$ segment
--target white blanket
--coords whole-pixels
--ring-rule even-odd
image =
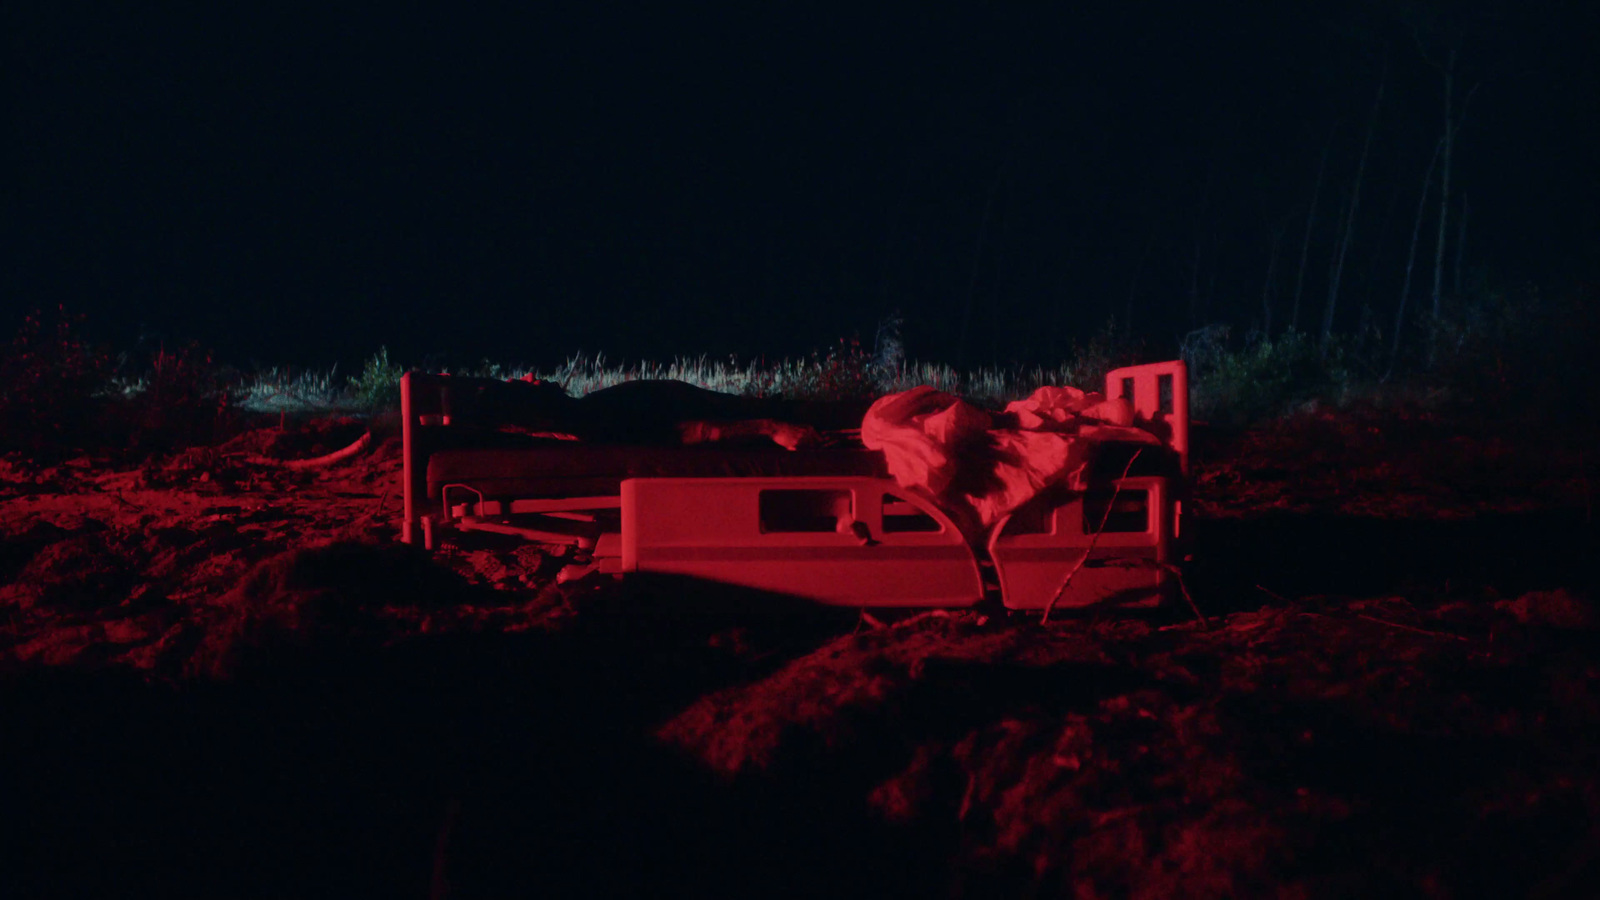
[[[982,541],[994,524],[1051,485],[1064,482],[1071,490],[1084,490],[1083,473],[1094,445],[1107,441],[1128,441],[1160,445],[1157,437],[1136,426],[1129,402],[1068,387],[1042,387],[1028,398],[1008,404],[1004,412],[994,415],[931,387],[924,386],[878,399],[867,412],[860,432],[865,447],[883,450],[888,469],[899,485],[930,495],[972,541]]]

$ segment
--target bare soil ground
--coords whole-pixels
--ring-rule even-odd
[[[347,465],[296,473],[254,458],[308,458],[346,444],[365,427],[352,419],[261,425],[227,441],[134,465],[91,456],[46,466],[13,456],[0,470],[0,826],[6,896],[586,896],[693,890],[704,895],[1199,897],[1588,897],[1600,880],[1600,612],[1596,608],[1593,433],[1342,412],[1199,438],[1187,584],[1206,621],[1181,608],[1144,615],[1084,614],[1049,622],[974,612],[882,620],[670,583],[551,583],[552,563],[532,547],[491,543],[425,555],[396,543],[400,455],[392,439]]]

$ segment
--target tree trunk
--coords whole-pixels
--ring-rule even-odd
[[[1200,286],[1199,273],[1209,211],[1210,196],[1223,160],[1224,151],[1235,144],[1238,130],[1243,120],[1236,120],[1232,138],[1218,149],[1211,159],[1201,196],[1201,202],[1195,217],[1195,245],[1191,273],[1189,297],[1189,317],[1191,329],[1199,327],[1200,303]]]
[[[1010,158],[1009,152],[997,169],[988,191],[974,245],[971,272],[957,338],[957,369],[964,371],[968,332],[975,294],[979,279],[981,255],[984,241],[992,214],[996,194]]]
[[[1124,326],[1128,335],[1132,336],[1133,311],[1141,272],[1147,260],[1155,239],[1155,224],[1153,220],[1144,246],[1139,257],[1130,280],[1130,287],[1125,306]]]
[[[1275,297],[1276,277],[1282,242],[1288,223],[1287,219],[1273,231],[1268,262],[1262,290],[1262,335],[1269,338],[1272,333],[1272,308]]]
[[[991,358],[997,365],[1000,358],[1000,343],[1002,332],[994,323],[1007,321],[1002,308],[1002,301],[1008,240],[1011,230],[1011,224],[1014,217],[1012,208],[1015,198],[1008,184],[1004,204],[1000,213],[999,233],[994,244],[994,276],[989,309],[991,316],[989,323]]]
[[[1329,349],[1340,284],[1348,251],[1352,240],[1359,204],[1362,185],[1373,136],[1386,86],[1386,72],[1381,78],[1370,116],[1356,175],[1344,229],[1338,247],[1335,264],[1331,273],[1328,298],[1323,315],[1320,342],[1321,352],[1325,355]]]
[[[1061,336],[1065,331],[1062,312],[1064,304],[1059,301],[1051,304],[1051,321],[1047,332],[1048,340],[1045,353],[1052,361],[1059,361],[1066,349],[1062,346]],[[1069,243],[1058,270],[1059,283],[1057,293],[1058,297],[1068,296],[1074,291],[1073,279],[1076,275],[1073,271],[1078,243]]]
[[[1290,318],[1289,331],[1298,331],[1299,316],[1310,243],[1315,224],[1317,210],[1327,162],[1333,142],[1333,134],[1332,132],[1321,156],[1313,193],[1307,215],[1306,226],[1303,239]]]
[[[1437,319],[1442,313],[1443,262],[1447,240],[1455,128],[1453,104],[1454,81],[1457,52],[1453,46],[1443,69],[1444,85],[1444,120],[1440,210],[1434,265],[1434,279],[1432,297],[1432,314]]]
[[[1195,241],[1190,280],[1188,306],[1188,322],[1190,331],[1197,328],[1198,309],[1199,303],[1199,272],[1202,255],[1202,237],[1197,233]]]
[[[1463,191],[1460,214],[1460,220],[1455,248],[1452,287],[1452,296],[1459,300],[1462,295],[1463,267],[1470,208],[1467,194]]]
[[[885,240],[880,270],[879,296],[881,305],[885,307],[889,305],[891,278],[891,268],[895,246],[899,234],[904,213],[909,201],[911,182],[911,166],[908,161],[899,200],[892,209]]]
[[[1404,278],[1395,319],[1389,364],[1382,380],[1388,380],[1396,362],[1401,342],[1404,319],[1410,291],[1420,234],[1433,174],[1439,160],[1443,144],[1442,138],[1436,145],[1426,170],[1416,212],[1404,274]]]

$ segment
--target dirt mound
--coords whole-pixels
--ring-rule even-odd
[[[1519,622],[1525,625],[1541,625],[1565,630],[1592,631],[1600,628],[1600,611],[1590,598],[1562,588],[1557,590],[1529,592],[1513,600],[1496,602],[1495,607],[1510,613]]]
[[[45,544],[18,573],[17,582],[21,589],[17,601],[23,610],[39,605],[77,611],[92,611],[119,600],[136,579],[136,573],[127,560],[127,548],[119,545],[117,537],[101,527],[76,534]]]
[[[71,536],[71,532],[51,522],[33,521],[14,533],[0,535],[0,582],[11,584],[15,583],[20,573],[41,549]]]
[[[1546,835],[1600,809],[1600,781],[1566,753],[1569,731],[1600,725],[1600,669],[1572,627],[1589,627],[1586,604],[1564,592],[1540,592],[1495,604],[1459,601],[1421,610],[1402,598],[1293,604],[1226,616],[1213,631],[1188,623],[1156,628],[1141,622],[1079,622],[1046,628],[967,615],[919,617],[882,630],[835,639],[762,678],[704,696],[662,727],[658,735],[738,784],[821,792],[864,800],[881,822],[948,841],[949,879],[964,891],[1148,897],[1331,896],[1425,893],[1453,896],[1502,895],[1541,877],[1558,895],[1575,881]],[[1509,818],[1497,811],[1507,803],[1535,803]]]
[[[1019,629],[992,627],[978,614],[930,613],[882,629],[836,638],[757,682],[713,693],[695,703],[660,729],[660,738],[689,750],[725,776],[774,771],[801,764],[797,759],[819,748],[832,749],[859,739],[859,723],[924,714],[910,693],[949,685],[951,671],[971,666],[994,666],[996,673],[1038,658],[1062,664],[1072,658],[1085,665],[1106,662],[1099,648],[1073,635],[1057,632],[1044,636]],[[943,699],[951,716],[988,713],[972,709],[970,692],[958,692]]]
[[[474,594],[460,578],[432,563],[423,552],[404,544],[344,541],[291,550],[257,564],[235,588],[213,601],[214,618],[188,667],[189,673],[214,678],[232,678],[251,666],[273,663],[308,652],[329,653],[370,648],[400,635],[394,611],[441,609],[468,602]]]
[[[243,871],[287,895],[315,893],[331,867],[352,887],[393,871],[395,893],[416,892],[442,871],[467,894],[502,896],[557,882],[616,885],[634,870],[717,894],[765,894],[777,883],[819,893],[1116,897],[1583,896],[1600,860],[1600,652],[1587,444],[1407,419],[1321,413],[1196,445],[1197,489],[1183,521],[1196,555],[1184,579],[1212,628],[1180,609],[1139,618],[1083,615],[1050,622],[972,612],[912,615],[886,626],[841,610],[805,614],[772,598],[667,580],[589,581],[555,587],[545,549],[491,538],[424,556],[395,542],[400,510],[398,437],[322,470],[290,471],[259,458],[306,459],[359,435],[359,421],[302,424],[292,433],[261,422],[222,445],[176,450],[142,466],[99,457],[0,461],[0,652],[12,717],[0,722],[0,791],[21,797],[18,819],[40,824],[26,852],[77,860],[73,872],[130,872],[160,858],[148,885],[186,884],[207,895],[235,893]],[[54,884],[59,875],[38,870],[22,883]],[[192,844],[216,862],[195,869]]]

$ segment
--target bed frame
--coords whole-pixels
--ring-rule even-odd
[[[1039,610],[1097,605],[1152,606],[1170,595],[1189,469],[1188,386],[1184,363],[1174,361],[1117,369],[1106,376],[1106,394],[1129,399],[1138,424],[1162,441],[1132,456],[1130,445],[1107,445],[1091,470],[1087,492],[1053,489],[999,522],[981,542],[970,541],[931,499],[895,483],[877,451],[727,447],[618,447],[507,433],[502,429],[534,392],[520,382],[408,373],[402,378],[405,495],[402,540],[432,550],[461,533],[490,531],[535,542],[566,562],[557,579],[567,581],[594,573],[685,576],[799,597],[825,604],[859,607],[968,607],[995,595],[1010,610]]]

